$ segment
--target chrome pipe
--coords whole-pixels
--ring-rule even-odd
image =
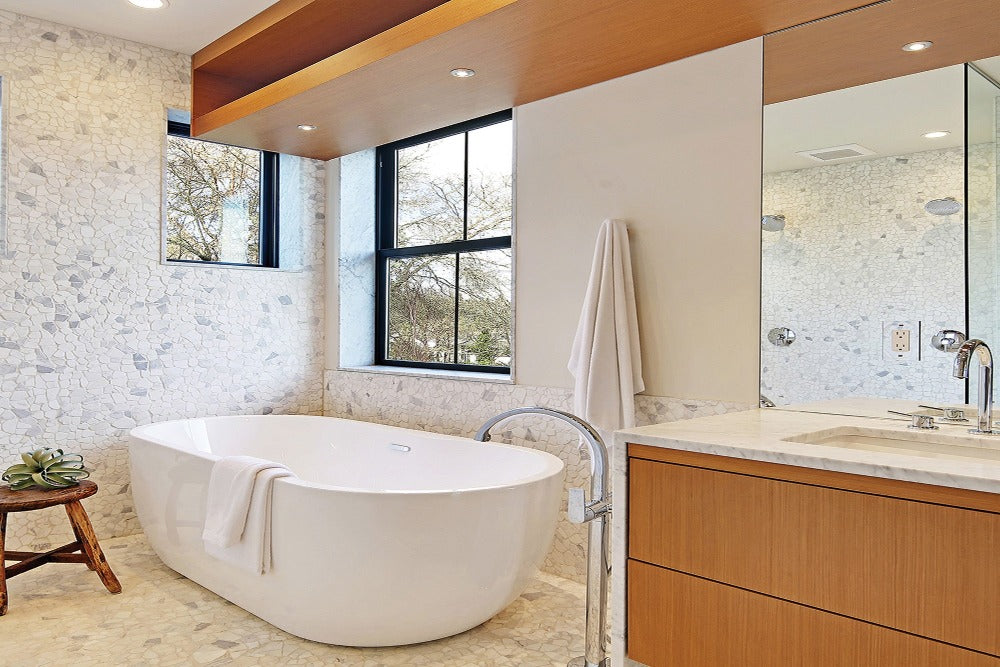
[[[969,339],[958,348],[954,364],[953,373],[954,377],[960,379],[967,379],[969,375],[969,368],[973,354],[977,356],[980,364],[978,393],[977,397],[978,419],[978,428],[970,430],[971,433],[991,435],[995,433],[993,429],[993,363],[992,356],[989,346],[983,341],[979,339]]]
[[[475,439],[482,442],[491,441],[490,430],[500,422],[519,415],[542,415],[552,417],[567,423],[580,431],[589,449],[592,466],[590,503],[586,503],[581,489],[570,490],[569,509],[570,520],[575,523],[590,523],[588,543],[585,655],[568,662],[570,667],[609,667],[606,638],[608,585],[610,573],[610,532],[607,527],[611,509],[610,494],[606,491],[609,472],[607,447],[594,427],[582,419],[568,412],[542,407],[521,407],[502,413],[488,420],[477,432]]]

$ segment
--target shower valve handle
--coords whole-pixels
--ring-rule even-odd
[[[610,512],[611,506],[609,502],[605,501],[587,503],[585,497],[585,490],[581,488],[569,488],[568,509],[568,517],[570,522],[574,524],[583,524],[591,521],[606,513]]]

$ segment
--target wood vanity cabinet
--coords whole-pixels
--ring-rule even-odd
[[[1000,495],[638,445],[629,445],[627,652],[632,659],[651,666],[801,666],[1000,667]]]

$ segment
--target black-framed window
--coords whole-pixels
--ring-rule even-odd
[[[165,259],[171,262],[200,263],[278,268],[278,154],[199,140],[191,137],[189,124],[170,121],[167,128],[166,169],[164,188]]]
[[[509,373],[511,362],[512,315],[511,300],[512,266],[511,241],[513,201],[513,115],[509,110],[378,147],[376,159],[377,183],[375,360],[380,365]]]

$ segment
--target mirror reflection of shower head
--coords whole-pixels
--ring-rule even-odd
[[[764,215],[762,218],[762,230],[774,232],[782,231],[786,224],[786,216],[779,214],[774,214],[770,215]]]
[[[939,216],[943,216],[952,215],[958,213],[962,210],[962,204],[953,197],[947,197],[928,201],[925,205],[925,209],[928,213]]]

